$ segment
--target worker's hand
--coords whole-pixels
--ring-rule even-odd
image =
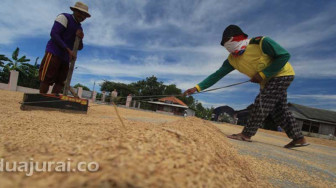
[[[71,60],[75,61],[76,60],[76,56],[73,51],[68,48],[67,49],[69,56],[69,61],[73,61]]]
[[[195,87],[191,88],[187,90],[183,93],[183,96],[189,95],[188,96],[196,92],[198,90],[196,89],[198,88]]]
[[[79,28],[76,32],[76,36],[77,36],[81,39],[85,38],[84,37],[84,34],[82,30],[80,29]]]
[[[256,73],[251,79],[250,81],[254,83],[259,83],[263,81],[263,78],[258,74],[260,73]]]

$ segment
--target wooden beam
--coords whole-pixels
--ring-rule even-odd
[[[75,65],[75,61],[77,60],[71,60],[70,63],[69,69],[66,81],[65,80],[65,85],[63,90],[63,95],[67,96],[69,89],[70,91],[74,96],[78,98],[78,96],[70,86],[71,81],[73,72]],[[74,44],[73,52],[76,57],[77,57],[77,53],[80,42],[81,39],[77,36],[76,37]]]

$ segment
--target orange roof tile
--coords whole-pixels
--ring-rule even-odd
[[[170,101],[174,103],[175,104],[184,105],[182,106],[187,106],[184,102],[177,98],[173,96],[171,97],[165,97],[158,100],[162,102],[169,101]]]

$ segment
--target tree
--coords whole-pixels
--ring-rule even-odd
[[[101,91],[107,91],[112,92],[115,88],[117,91],[119,96],[125,97],[129,94],[133,94],[136,93],[135,89],[131,87],[130,86],[130,85],[122,83],[119,83],[108,81],[105,80],[101,85],[100,83],[101,89]]]
[[[8,58],[4,55],[0,54],[0,67],[2,67],[2,69],[0,73],[0,82],[7,83],[9,82],[9,78],[10,74],[9,66],[6,66],[5,62],[10,62],[10,59]]]
[[[19,76],[18,85],[36,89],[39,88],[40,82],[38,75],[39,77],[39,70],[40,64],[38,64],[38,60],[39,58],[38,56],[35,60],[34,66],[30,64],[20,65],[21,71],[20,73]],[[25,74],[21,74],[23,71],[24,73]]]
[[[209,108],[207,108],[203,107],[202,103],[200,103],[197,101],[195,101],[195,108],[192,109],[195,109],[195,116],[198,117],[203,118],[201,119],[211,120],[212,114],[214,109],[213,107]]]
[[[4,66],[2,70],[0,72],[0,83],[7,83],[9,82],[10,72],[8,67]]]
[[[79,83],[78,82],[75,86],[74,84],[74,88],[82,87],[84,89],[82,90],[91,91],[88,87]]]
[[[40,64],[38,64],[39,57],[38,56],[35,60],[35,62],[33,66],[35,68],[31,69],[31,70],[30,74],[34,77],[38,77],[39,73],[39,70]]]
[[[17,47],[12,54],[12,59],[10,59],[4,55],[0,55],[0,66],[3,67],[0,73],[0,82],[8,83],[9,79],[10,73],[11,70],[15,70],[19,72],[18,85],[26,87],[35,88],[39,88],[39,84],[38,73],[39,65],[37,64],[38,60],[38,58],[37,57],[34,65],[27,63],[25,63],[30,61],[30,59],[27,59],[25,55],[21,57],[19,57],[19,53],[20,49]]]
[[[195,98],[194,100],[193,96],[180,96],[176,98],[179,98],[181,100],[191,108],[195,109],[196,107]]]
[[[152,77],[147,77],[146,80],[141,80],[135,83],[132,83],[131,86],[132,87],[134,88],[139,96],[148,96],[163,95],[164,91],[166,87],[163,83],[164,82],[158,82],[156,77],[154,76],[150,76]]]
[[[166,86],[164,91],[163,94],[166,95],[180,95],[182,93],[181,89],[177,88],[175,84],[171,84],[171,85]]]
[[[4,67],[5,63],[6,62],[10,62],[10,59],[8,58],[4,55],[0,54],[0,67]]]
[[[12,60],[3,55],[0,55],[2,61],[6,61],[9,62],[5,65],[8,66],[10,70],[14,70],[25,73],[22,70],[22,66],[32,66],[29,64],[24,62],[29,62],[30,60],[31,59],[27,59],[25,55],[19,58],[19,48],[17,47],[12,54]]]
[[[222,121],[220,122],[233,123],[234,119],[228,114],[224,112],[220,114],[218,118],[218,120]]]

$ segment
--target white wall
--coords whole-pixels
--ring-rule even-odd
[[[9,86],[7,85],[9,84],[0,83],[0,89],[7,90]]]
[[[187,110],[187,116],[195,116],[195,111],[189,108]]]
[[[37,93],[38,95],[39,91],[38,89],[34,89],[20,86],[17,86],[17,90],[15,90],[20,92],[27,93]]]
[[[320,126],[319,130],[319,134],[327,135],[332,134],[336,133],[335,132],[335,128],[336,126],[334,125],[330,125],[321,123]]]

